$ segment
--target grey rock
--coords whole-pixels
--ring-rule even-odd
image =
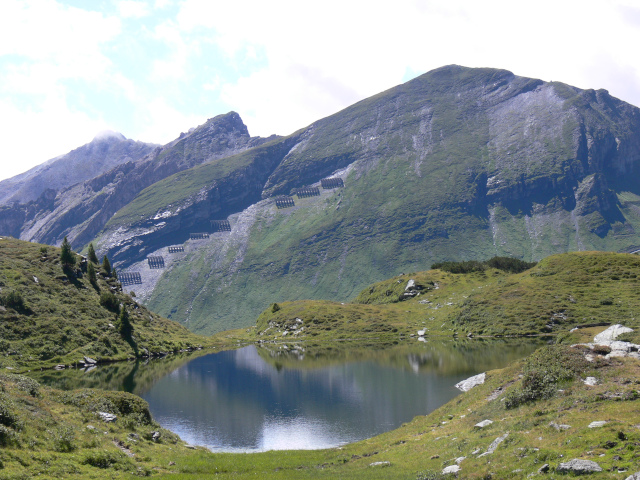
[[[117,416],[113,414],[106,412],[98,412],[98,416],[104,421],[107,422],[115,422],[117,418]]]
[[[598,382],[596,378],[594,377],[587,377],[587,378],[583,380],[583,383],[588,386],[594,386],[598,384]]]
[[[487,419],[475,424],[475,427],[479,428],[483,428],[492,424],[494,422],[492,421]]]
[[[461,462],[467,458],[464,456],[456,458],[455,463],[458,465],[460,465]]]
[[[486,452],[485,452],[478,456],[478,458],[494,453],[497,448],[509,435],[509,433],[508,432],[503,435],[497,438],[491,443]]]
[[[625,480],[640,480],[640,472],[637,472],[627,477]]]
[[[87,365],[93,365],[97,364],[97,361],[89,357],[85,356],[84,357],[84,364]]]
[[[412,279],[410,279],[407,284],[405,288],[405,291],[409,291],[415,289],[415,287],[416,285],[414,280]]]
[[[592,421],[588,426],[588,428],[598,428],[603,426],[609,422],[606,421]]]
[[[379,462],[374,462],[369,464],[370,467],[385,467],[390,466],[390,462],[388,461],[377,461]]]
[[[556,472],[561,473],[568,473],[587,474],[591,473],[600,472],[604,470],[595,462],[588,460],[574,459],[567,462],[562,463],[557,467]]]
[[[599,344],[608,344],[616,339],[620,334],[626,333],[633,332],[633,330],[620,324],[616,324],[609,327],[605,330],[599,334],[594,337],[594,343]]]
[[[482,373],[477,375],[470,377],[456,384],[455,387],[464,392],[466,392],[478,385],[485,383],[486,373]]]
[[[154,442],[156,442],[160,439],[161,435],[162,434],[158,431],[154,431],[153,433],[152,431],[151,437]]]
[[[442,474],[458,473],[461,469],[462,468],[458,465],[452,465],[447,467],[442,470]]]

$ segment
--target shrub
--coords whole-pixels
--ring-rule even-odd
[[[5,306],[13,309],[20,312],[25,310],[26,308],[24,301],[20,293],[16,291],[11,291],[7,293],[7,294],[0,298],[0,303]]]
[[[559,383],[569,381],[582,372],[588,367],[588,363],[580,352],[561,345],[553,345],[539,349],[527,359],[524,368],[524,374],[520,388],[512,389],[505,397],[505,405],[507,409],[515,408],[523,404],[532,402],[539,399],[545,399],[553,397],[557,390]]]
[[[101,293],[100,298],[100,304],[104,307],[113,312],[118,313],[120,309],[119,306],[119,301],[117,297],[113,293],[105,291]]]
[[[118,463],[119,459],[117,455],[113,452],[105,450],[101,451],[97,451],[88,453],[81,463],[104,469],[109,468]]]
[[[485,271],[488,268],[495,268],[510,273],[520,273],[535,266],[537,262],[526,262],[519,259],[508,257],[497,257],[497,256],[482,262],[473,260],[457,262],[448,261],[444,262],[436,263],[431,266],[432,269],[439,269],[450,273],[459,274]]]

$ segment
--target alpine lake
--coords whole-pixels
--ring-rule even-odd
[[[161,359],[100,365],[89,369],[31,372],[31,376],[42,383],[61,389],[90,388],[127,391],[146,399],[156,422],[179,435],[187,443],[204,446],[215,452],[251,452],[288,449],[316,449],[334,447],[367,438],[397,428],[417,415],[426,415],[461,393],[454,384],[474,375],[504,366],[531,353],[547,340],[540,338],[464,339],[435,339],[382,343],[337,342],[330,346],[306,346],[291,344],[251,345],[233,350],[171,355]]]

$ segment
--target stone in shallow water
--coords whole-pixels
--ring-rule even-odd
[[[477,375],[470,377],[456,384],[455,387],[464,392],[466,392],[472,388],[485,382],[486,373],[482,373]]]
[[[577,459],[573,459],[568,462],[562,463],[557,467],[556,472],[561,473],[570,473],[584,474],[589,473],[600,472],[604,470],[595,462],[588,460]]]

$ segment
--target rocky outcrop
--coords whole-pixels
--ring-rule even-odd
[[[470,390],[476,386],[484,384],[486,376],[486,373],[482,373],[477,375],[470,377],[456,384],[455,387],[464,392],[466,392]]]
[[[115,213],[130,202],[145,188],[173,174],[213,160],[235,154],[264,143],[266,139],[250,137],[246,127],[237,113],[231,112],[213,118],[191,132],[181,134],[179,138],[164,147],[157,147],[142,160],[125,162],[110,170],[83,182],[58,192],[52,205],[47,208],[33,208],[23,215],[24,220],[19,235],[15,235],[18,221],[15,212],[5,212],[7,220],[2,219],[4,213],[0,210],[0,228],[13,228],[10,234],[26,240],[58,245],[66,235],[75,248],[80,248],[93,239]]]

